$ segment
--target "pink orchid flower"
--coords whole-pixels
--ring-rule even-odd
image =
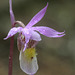
[[[14,24],[16,24],[16,23],[22,26],[16,27],[11,28],[6,38],[4,38],[5,40],[9,38],[10,37],[11,37],[17,33],[19,33],[18,40],[18,47],[20,51],[20,57],[19,55],[20,65],[21,69],[26,73],[30,75],[32,75],[36,73],[38,69],[38,67],[36,55],[37,55],[35,51],[35,47],[34,49],[35,46],[32,45],[36,44],[31,42],[33,39],[33,42],[37,42],[42,40],[40,34],[44,35],[48,37],[56,38],[61,37],[65,35],[64,32],[59,32],[51,28],[43,26],[40,26],[32,27],[41,20],[44,16],[46,12],[48,6],[48,2],[47,5],[33,17],[30,21],[26,26],[20,21],[15,21]],[[11,0],[10,1],[10,9],[11,13],[10,11],[11,17],[11,18],[12,24],[14,20],[13,15],[12,7]],[[30,43],[32,46],[32,47],[29,45]],[[31,57],[32,60],[30,60]]]

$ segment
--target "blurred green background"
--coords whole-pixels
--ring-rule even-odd
[[[67,34],[61,38],[48,38],[42,35],[41,34],[42,39],[41,43],[40,41],[36,48],[37,50],[38,56],[39,69],[37,73],[34,75],[75,75],[75,0],[43,0],[13,0],[13,9],[16,19],[21,21],[26,25],[35,14],[39,11],[49,2],[49,5],[46,13],[43,19],[38,23],[35,25],[47,26],[52,28],[56,30],[61,32],[65,30],[65,34]],[[10,43],[10,39],[9,39],[5,41],[3,39],[7,34],[11,27],[9,12],[9,1],[7,0],[0,0],[0,75],[8,75],[8,64]],[[17,42],[16,44],[17,38],[16,40],[17,36],[16,34],[15,38],[14,49],[13,66],[13,75],[25,75],[24,71],[23,73],[19,66],[19,52],[17,48]]]

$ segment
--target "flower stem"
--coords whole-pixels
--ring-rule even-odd
[[[14,36],[12,36],[10,42],[10,47],[9,60],[9,64],[8,75],[12,75],[12,70],[13,58],[13,54],[14,42]],[[16,26],[14,25],[15,19],[14,14],[12,8],[12,0],[9,0],[9,7],[10,15],[11,23],[12,27]]]
[[[13,59],[13,54],[14,42],[14,36],[11,37],[10,45],[10,49],[9,60],[9,66],[8,75],[12,75],[12,65],[13,61],[12,63]]]

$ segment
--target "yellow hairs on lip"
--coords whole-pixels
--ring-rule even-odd
[[[29,48],[24,51],[24,55],[28,60],[32,60],[36,55],[36,51],[35,48]]]

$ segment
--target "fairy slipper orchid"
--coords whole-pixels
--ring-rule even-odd
[[[33,17],[30,21],[26,26],[20,21],[15,21],[14,25],[15,24],[19,24],[20,26],[19,27],[15,27],[11,28],[6,38],[4,38],[5,40],[9,38],[10,37],[11,37],[17,33],[19,33],[19,35],[17,39],[17,42],[18,48],[20,52],[19,61],[20,59],[20,66],[23,71],[29,75],[32,75],[36,73],[38,69],[38,67],[36,55],[37,55],[36,52],[35,47],[38,41],[41,41],[41,37],[40,34],[44,35],[48,37],[54,37],[52,38],[61,37],[65,35],[64,32],[59,32],[51,28],[43,26],[39,26],[33,27],[33,25],[34,25],[40,21],[44,16],[48,6],[48,2],[47,5]],[[12,9],[11,7],[10,11]],[[10,4],[11,6],[11,3]]]

